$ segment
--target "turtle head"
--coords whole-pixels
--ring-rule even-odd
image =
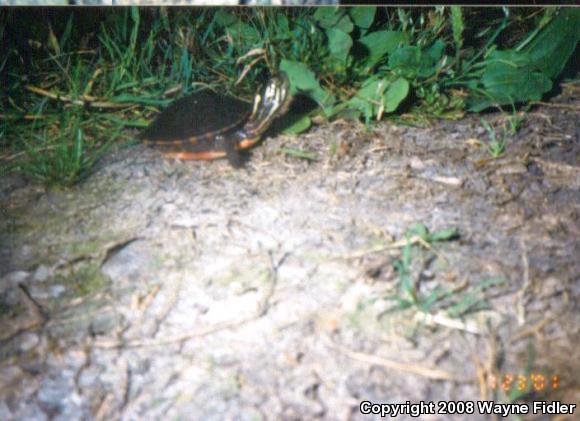
[[[255,96],[252,115],[245,126],[246,131],[250,132],[254,135],[258,135],[264,132],[270,125],[275,118],[287,111],[291,98],[289,94],[290,86],[288,78],[285,73],[280,73],[270,79],[259,93]]]

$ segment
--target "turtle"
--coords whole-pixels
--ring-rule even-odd
[[[250,148],[259,142],[261,136],[276,118],[287,111],[291,98],[289,94],[289,80],[283,72],[271,78],[255,96],[253,105],[232,97],[219,94],[209,90],[200,91],[175,101],[162,112],[139,137],[146,144],[159,149],[166,157],[187,160],[210,160],[227,157],[232,166],[240,167],[243,163],[239,152]]]

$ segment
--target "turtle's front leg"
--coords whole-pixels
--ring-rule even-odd
[[[240,152],[238,148],[238,142],[235,136],[230,137],[226,137],[222,139],[222,141],[226,154],[226,156],[231,166],[235,168],[241,168],[243,165],[243,160]]]

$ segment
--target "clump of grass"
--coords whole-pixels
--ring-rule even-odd
[[[489,140],[487,143],[487,150],[491,157],[496,158],[500,157],[504,152],[506,147],[507,141],[507,134],[504,132],[498,133],[484,118],[480,119],[481,123],[487,132],[488,134]]]
[[[459,237],[458,231],[453,228],[430,233],[424,224],[415,224],[405,232],[405,242],[401,254],[401,258],[394,263],[394,267],[399,276],[399,293],[386,297],[390,301],[394,302],[394,306],[390,309],[390,312],[400,311],[406,309],[415,309],[420,313],[427,314],[432,313],[435,309],[444,310],[448,318],[458,318],[485,308],[487,304],[482,294],[486,289],[504,283],[502,279],[495,278],[485,279],[461,293],[456,291],[446,289],[438,286],[429,291],[422,291],[419,280],[420,270],[414,269],[413,260],[427,261],[431,259],[424,255],[424,251],[439,254],[435,249],[437,243],[454,240]]]
[[[488,135],[488,141],[486,144],[488,152],[492,158],[498,158],[504,154],[509,139],[515,137],[526,117],[525,113],[518,113],[514,110],[511,116],[508,116],[505,120],[503,126],[496,130],[488,121],[482,118],[480,120]]]

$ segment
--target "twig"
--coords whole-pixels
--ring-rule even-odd
[[[424,323],[429,326],[440,325],[449,328],[463,331],[474,334],[479,335],[484,333],[472,322],[464,322],[460,320],[452,318],[448,316],[443,312],[439,312],[435,314],[426,313],[422,312],[417,312],[414,318],[417,322]]]
[[[387,245],[376,246],[372,248],[364,250],[360,250],[355,252],[337,257],[342,259],[351,260],[356,259],[364,257],[369,254],[378,253],[390,250],[401,248],[406,246],[408,241],[412,246],[418,243],[423,244],[425,243],[420,236],[416,235],[407,240],[408,239],[402,239]]]
[[[393,361],[374,355],[352,351],[335,343],[329,338],[325,336],[325,341],[329,347],[340,352],[350,358],[362,362],[377,365],[391,369],[410,373],[435,380],[445,380],[463,383],[469,383],[472,382],[447,371],[439,369],[425,367],[414,364],[401,363]]]
[[[34,120],[45,119],[46,117],[47,116],[41,115],[31,114],[27,114],[23,116],[19,116],[7,114],[0,114],[0,120],[18,120],[22,119],[27,120]]]
[[[579,83],[561,83],[561,86],[567,89],[580,91],[580,86],[577,84]]]
[[[479,357],[475,355],[473,359],[476,369],[476,374],[478,382],[479,388],[480,400],[488,400],[488,390],[487,383],[486,378],[487,380],[487,374],[484,366]]]
[[[18,287],[22,297],[27,309],[34,319],[35,325],[44,323],[48,320],[48,316],[41,307],[32,296],[24,284],[19,284]]]
[[[510,344],[515,342],[526,337],[537,334],[539,332],[547,325],[558,317],[555,315],[551,315],[546,317],[539,322],[534,325],[524,329],[511,338],[509,341]]]
[[[517,312],[518,322],[520,326],[525,324],[525,320],[526,294],[530,287],[529,270],[529,264],[526,245],[525,240],[521,238],[520,243],[522,250],[523,279],[523,284],[521,288],[518,292],[517,308]]]
[[[532,101],[531,104],[545,106],[555,108],[569,109],[575,111],[580,111],[580,106],[558,103],[552,103],[540,101]]]
[[[96,108],[126,108],[135,105],[130,103],[115,103],[107,101],[98,100],[98,98],[86,95],[79,96],[78,99],[74,99],[69,96],[54,93],[41,88],[30,85],[25,87],[28,91],[59,101],[69,103],[80,106],[90,106]]]

